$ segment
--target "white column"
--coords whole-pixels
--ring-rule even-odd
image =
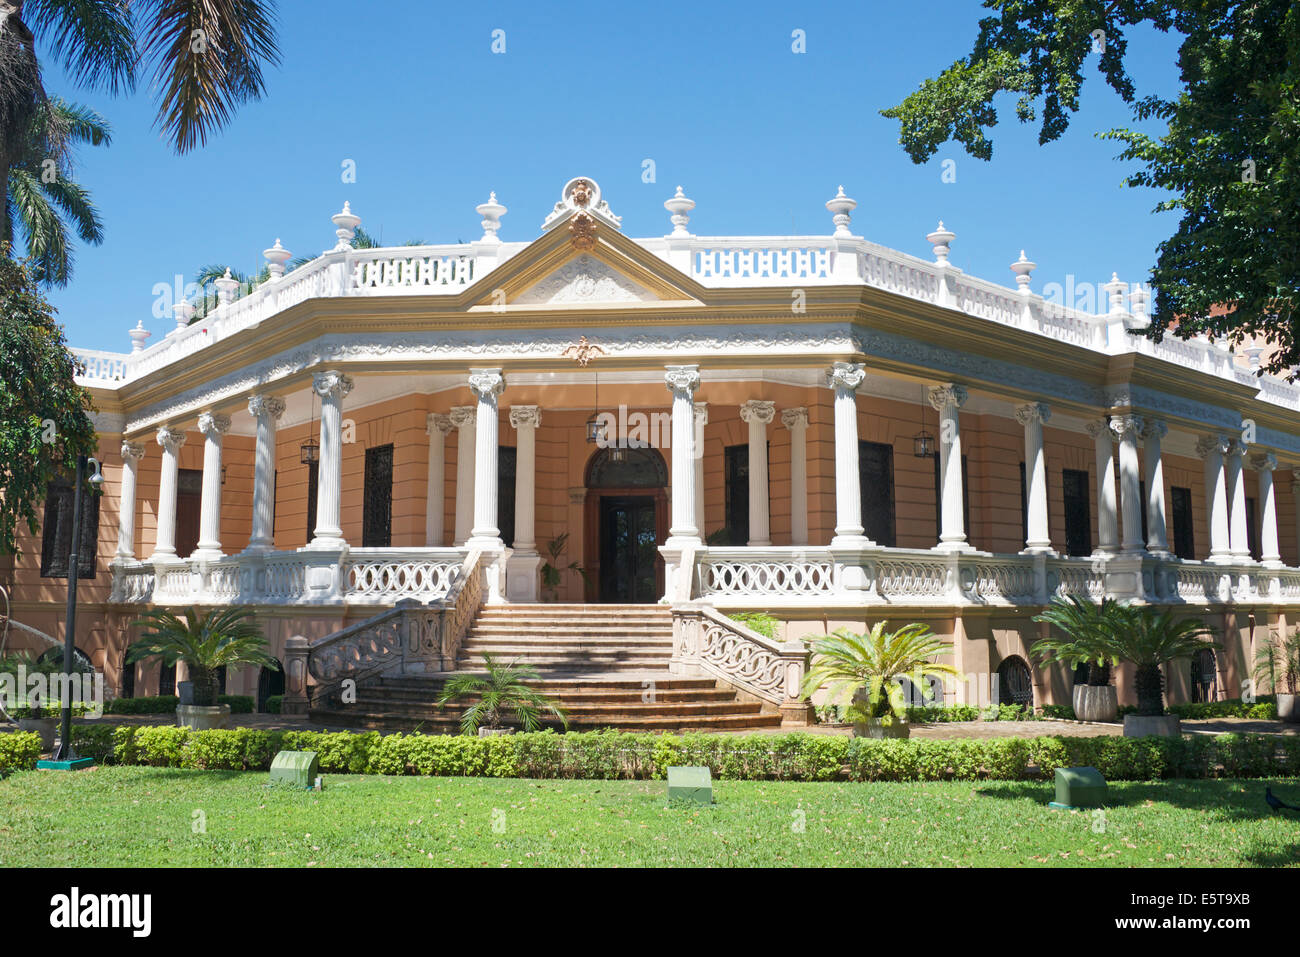
[[[125,560],[134,560],[134,543],[138,464],[144,454],[145,448],[143,444],[123,440],[121,450],[123,469],[120,499],[118,544],[115,557]]]
[[[1243,459],[1246,452],[1246,445],[1238,439],[1231,442],[1225,460],[1225,486],[1229,502],[1230,529],[1229,533],[1230,551],[1235,560],[1244,562],[1251,560],[1248,535],[1248,524],[1243,466]]]
[[[152,558],[176,558],[175,539],[177,482],[178,476],[178,451],[185,444],[186,435],[183,431],[162,425],[157,431],[157,442],[163,450],[160,477],[156,540]]]
[[[469,386],[477,397],[476,418],[474,488],[474,521],[469,541],[472,546],[501,548],[502,544],[498,524],[498,397],[506,387],[501,369],[474,369],[469,377]]]
[[[426,419],[426,430],[429,437],[427,486],[426,491],[426,547],[442,547],[444,534],[445,464],[445,436],[453,426],[449,414],[429,413]]]
[[[222,555],[220,538],[222,445],[224,435],[231,427],[230,416],[221,413],[205,412],[198,417],[198,428],[205,438],[202,479],[200,523],[200,534],[194,557],[206,560],[218,559]]]
[[[275,487],[276,433],[277,424],[285,409],[284,400],[279,397],[261,394],[249,396],[248,410],[256,419],[255,468],[254,477],[252,526],[250,540],[245,551],[249,553],[269,552],[274,549],[274,530],[273,526]]]
[[[321,400],[320,441],[320,455],[318,472],[317,523],[312,540],[307,547],[314,549],[335,549],[347,547],[341,530],[342,402],[354,385],[351,378],[337,371],[327,371],[313,375],[313,388]]]
[[[667,548],[677,548],[701,542],[700,530],[695,512],[696,501],[695,486],[695,434],[693,397],[700,384],[701,379],[697,365],[675,365],[666,367],[665,382],[672,395],[672,435],[671,520]]]
[[[1228,562],[1232,560],[1229,538],[1229,524],[1224,462],[1224,457],[1231,445],[1231,440],[1221,435],[1205,435],[1198,440],[1196,450],[1205,463],[1206,506],[1210,535],[1210,549],[1209,560],[1215,562]]]
[[[1050,407],[1043,403],[1030,403],[1019,407],[1016,411],[1017,420],[1023,425],[1025,432],[1025,470],[1027,513],[1027,534],[1024,552],[1031,553],[1039,552],[1048,553],[1052,551],[1050,535],[1043,436],[1043,424],[1050,419],[1051,413]]]
[[[474,405],[451,408],[450,417],[452,424],[458,431],[454,542],[458,546],[463,546],[470,536],[473,524],[474,498],[473,490],[476,449],[476,413]]]
[[[1132,415],[1117,415],[1110,418],[1111,429],[1119,441],[1121,508],[1121,523],[1122,529],[1121,550],[1126,553],[1133,554],[1144,552],[1145,547],[1142,537],[1141,475],[1137,442],[1143,423],[1140,417]]]
[[[528,556],[537,554],[535,535],[535,491],[536,485],[535,462],[536,430],[540,426],[541,414],[538,406],[513,406],[510,410],[509,420],[517,435],[515,502],[515,531],[513,547],[517,555]]]
[[[940,426],[941,536],[937,548],[946,551],[961,551],[970,550],[964,525],[964,498],[959,410],[967,402],[968,394],[964,387],[952,383],[932,388],[929,393],[930,404],[940,413]]]
[[[541,413],[538,406],[515,406],[510,409],[509,421],[517,433],[517,452],[515,490],[515,530],[513,550],[507,564],[506,598],[511,601],[536,602],[540,597],[540,584],[538,572],[542,560],[537,550],[535,532],[536,449],[536,432],[540,425]]]
[[[808,545],[807,447],[808,411],[806,407],[783,409],[781,420],[783,425],[791,432],[791,545]]]
[[[1118,535],[1116,511],[1115,470],[1113,446],[1114,437],[1108,421],[1103,419],[1088,423],[1087,430],[1094,439],[1096,471],[1098,518],[1098,545],[1094,553],[1114,553],[1118,547]]]
[[[860,363],[834,362],[828,374],[828,385],[833,391],[835,461],[836,523],[831,546],[868,546],[874,544],[866,538],[862,522],[856,394],[865,378],[865,371]]]
[[[1144,471],[1146,483],[1148,534],[1147,547],[1150,552],[1163,556],[1169,553],[1167,512],[1163,470],[1162,441],[1167,432],[1166,422],[1147,418],[1142,434],[1144,442]]]
[[[695,517],[701,538],[705,535],[706,522],[705,513],[704,449],[705,426],[708,422],[708,408],[706,402],[695,402],[693,406],[695,427],[693,456],[694,466]]]
[[[767,435],[767,427],[775,417],[774,402],[770,400],[749,400],[740,407],[740,416],[748,425],[749,538],[747,544],[751,547],[766,547],[771,545]]]
[[[1272,567],[1281,567],[1274,474],[1277,464],[1277,458],[1272,453],[1263,453],[1252,458],[1250,466],[1258,472],[1260,511],[1260,526],[1261,562]]]

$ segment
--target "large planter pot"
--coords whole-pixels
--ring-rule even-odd
[[[1083,721],[1098,722],[1115,722],[1117,715],[1117,692],[1115,687],[1110,685],[1083,685],[1074,685],[1072,697],[1072,704],[1076,719]]]
[[[1152,736],[1177,737],[1181,735],[1181,721],[1176,715],[1147,716],[1130,714],[1125,716],[1123,736],[1128,737],[1141,737]]]
[[[179,705],[176,710],[178,726],[197,730],[224,729],[229,727],[230,715],[230,705],[205,706],[189,705]]]
[[[1292,723],[1300,723],[1300,695],[1295,694],[1277,693],[1276,698],[1276,706],[1279,720]]]
[[[25,732],[35,732],[39,734],[41,742],[41,747],[43,752],[53,751],[59,719],[53,717],[31,718],[17,718],[18,730]]]
[[[483,727],[480,727],[477,732],[479,737],[489,737],[507,735],[513,733],[513,729],[509,728],[499,728],[495,729]]]
[[[902,721],[896,721],[886,724],[880,719],[872,719],[865,721],[854,722],[854,736],[877,739],[906,739],[910,737],[910,723]]]

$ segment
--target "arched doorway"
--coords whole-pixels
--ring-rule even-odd
[[[1002,661],[997,670],[999,682],[999,703],[1003,705],[1021,705],[1032,708],[1033,702],[1032,672],[1027,662],[1020,656],[1012,655]]]
[[[81,648],[74,646],[73,653],[74,671],[86,673],[92,673],[94,669],[89,655]],[[50,647],[38,657],[38,661],[42,664],[61,665],[63,661],[64,650],[62,646]]]
[[[270,697],[283,695],[285,690],[285,682],[283,664],[276,658],[276,663],[279,667],[274,670],[266,667],[260,668],[257,693],[257,711],[264,714],[267,709],[267,702]]]
[[[585,547],[588,599],[605,603],[654,603],[663,593],[663,564],[657,548],[667,537],[668,514],[666,488],[669,475],[662,455],[654,448],[600,448],[588,462],[585,481],[587,489],[584,510]]]
[[[1213,650],[1204,648],[1197,651],[1191,660],[1190,692],[1191,702],[1211,702],[1217,699],[1217,675],[1216,660]]]

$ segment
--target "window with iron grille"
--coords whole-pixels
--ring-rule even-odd
[[[363,523],[362,547],[389,547],[391,542],[392,493],[393,471],[393,446],[391,444],[367,449],[365,456]]]
[[[1173,538],[1173,552],[1179,559],[1195,560],[1194,518],[1191,488],[1171,487],[1171,511]]]
[[[1064,469],[1062,473],[1065,517],[1066,551],[1069,556],[1083,556],[1090,555],[1092,551],[1089,482],[1089,473],[1085,470]]]
[[[500,446],[498,450],[498,527],[501,540],[508,546],[513,546],[515,538],[515,507],[517,452],[516,447]]]
[[[1247,541],[1249,554],[1253,560],[1260,561],[1262,557],[1262,551],[1260,539],[1260,525],[1258,519],[1256,498],[1248,497],[1246,501],[1247,523]]]
[[[861,512],[865,535],[877,544],[886,547],[894,547],[896,543],[896,528],[893,455],[893,445],[859,440],[859,471]]]
[[[68,578],[72,543],[74,501],[73,482],[68,478],[49,483],[42,525],[42,545],[41,576],[49,578]],[[83,489],[81,500],[82,507],[80,553],[78,565],[78,578],[93,579],[96,574],[96,562],[99,515],[99,496],[90,491],[88,486]]]
[[[308,543],[312,540],[317,522],[317,507],[319,472],[319,465],[316,461],[308,464],[307,515],[307,524],[306,535]]]
[[[743,546],[747,544],[749,537],[749,448],[747,444],[725,446],[725,520],[726,544]]]

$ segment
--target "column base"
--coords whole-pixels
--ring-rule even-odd
[[[190,556],[191,560],[209,562],[218,560],[226,556],[219,547],[207,547],[199,546]]]
[[[506,601],[511,602],[538,602],[540,597],[539,569],[542,561],[541,557],[536,551],[526,553],[515,552],[508,560],[506,570]]]
[[[930,550],[946,553],[957,553],[974,552],[978,550],[966,540],[959,541],[941,541]]]
[[[304,547],[304,550],[311,551],[338,551],[348,548],[347,542],[341,536],[337,537],[325,537],[321,536],[315,537]]]
[[[862,534],[854,534],[838,535],[833,536],[829,545],[830,548],[856,549],[874,549],[878,545]]]
[[[498,536],[480,536],[473,535],[464,543],[464,547],[471,550],[477,549],[483,551],[500,551],[505,548],[504,541]]]
[[[1049,544],[1040,544],[1037,543],[1027,546],[1018,553],[1026,556],[1041,555],[1052,558],[1059,557],[1059,553]]]

